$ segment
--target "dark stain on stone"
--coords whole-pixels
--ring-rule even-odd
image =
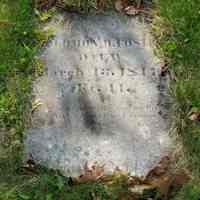
[[[89,156],[89,152],[84,152],[85,157],[86,156]]]
[[[69,115],[70,111],[70,102],[68,98],[65,94],[64,90],[62,89],[63,100],[62,101],[62,112],[63,110],[62,117],[64,122],[63,126],[64,124],[64,127],[68,128],[68,130],[70,133],[72,129],[72,125],[71,120]]]
[[[47,121],[48,126],[51,126],[55,124],[54,116],[53,112],[52,114],[51,112]]]
[[[86,92],[81,91],[79,96],[79,100],[80,108],[83,118],[84,122],[86,128],[90,129],[92,133],[94,133],[99,134],[101,131],[101,127],[99,122],[98,122],[96,114],[94,109],[88,97]]]
[[[103,93],[101,92],[97,93],[99,94],[99,97],[102,103],[106,102],[105,101],[105,97]]]

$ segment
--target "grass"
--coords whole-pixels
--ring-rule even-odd
[[[50,171],[40,168],[34,173],[28,173],[22,170],[22,144],[23,131],[28,122],[28,118],[30,106],[30,95],[32,80],[42,71],[39,63],[34,57],[41,44],[47,38],[38,30],[37,21],[30,0],[1,0],[0,3],[0,113],[0,134],[5,135],[2,142],[0,137],[0,145],[4,146],[3,150],[0,154],[0,199],[5,200],[52,200],[56,199],[77,200],[86,200],[99,199],[104,200],[111,199],[116,200],[119,193],[123,193],[125,199],[128,192],[125,181],[118,180],[109,187],[99,182],[89,182],[77,185],[73,185],[69,179],[64,177],[57,172]],[[200,123],[197,121],[192,121],[188,118],[191,112],[200,110],[200,61],[199,57],[200,53],[200,7],[199,0],[155,0],[156,12],[154,29],[159,48],[168,64],[170,71],[174,78],[171,82],[171,92],[174,98],[174,105],[176,116],[176,131],[182,140],[189,168],[194,175],[196,180],[185,185],[172,200],[198,200],[200,193],[199,179],[200,175]],[[79,6],[87,11],[92,7],[96,7],[93,1],[67,1],[68,5]]]
[[[4,25],[0,25],[0,61],[1,59],[0,68],[0,112],[0,128],[8,130],[15,129],[18,136],[23,132],[25,119],[25,112],[28,98],[34,73],[33,61],[33,57],[37,49],[37,40],[35,36],[34,30],[34,26],[35,22],[33,17],[30,11],[31,7],[26,0],[11,1],[7,0],[1,0],[1,11],[0,9],[1,20],[9,21]]]
[[[3,146],[0,153],[0,187],[15,178],[14,174],[20,163],[21,153],[20,155],[22,137],[25,126],[29,104],[29,100],[31,88],[31,84],[36,72],[33,58],[39,42],[34,31],[36,21],[31,11],[32,9],[28,0],[19,0],[15,1],[9,0],[1,0],[0,5],[0,82],[0,135],[1,133],[0,142],[0,146]]]
[[[155,34],[159,48],[167,61],[170,72],[173,76],[174,80],[171,81],[171,92],[174,99],[174,108],[176,116],[176,132],[183,144],[184,153],[187,161],[188,167],[195,178],[195,183],[192,182],[184,186],[174,199],[177,200],[189,200],[187,199],[195,200],[199,199],[200,195],[200,150],[200,124],[198,120],[193,121],[188,118],[193,111],[199,112],[200,108],[200,58],[199,60],[200,49],[200,5],[198,0],[180,0],[176,1],[172,0],[157,0],[156,2],[157,10],[156,8],[157,14],[155,20]]]
[[[190,113],[194,110],[200,111],[200,58],[199,60],[200,46],[200,6],[198,0],[181,0],[177,1],[169,0],[158,0],[156,5],[157,5],[158,14],[159,18],[157,18],[156,27],[161,29],[157,31],[157,37],[159,44],[159,46],[169,64],[169,68],[175,79],[171,82],[172,94],[175,100],[175,109],[176,117],[177,133],[180,135],[184,145],[185,151],[191,167],[196,175],[200,175],[200,127],[200,123],[196,121],[191,121],[189,118]]]
[[[101,200],[105,200],[109,199],[108,195],[104,186],[97,182],[88,182],[83,184],[75,185],[71,184],[69,179],[61,175],[57,172],[53,172],[45,170],[40,170],[39,175],[31,177],[29,176],[23,176],[24,181],[20,180],[20,184],[16,185],[16,184],[9,188],[7,186],[0,191],[0,199],[5,200],[52,200],[56,199],[63,200],[92,200],[98,196]]]
[[[174,199],[175,200],[199,200],[200,194],[200,184],[196,182],[192,182],[190,183],[189,183],[183,186],[183,187],[178,193]]]

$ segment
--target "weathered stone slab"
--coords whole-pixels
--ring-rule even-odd
[[[62,171],[67,175],[75,176],[82,174],[86,162],[90,166],[97,162],[100,165],[105,165],[105,173],[111,172],[117,168],[139,176],[145,175],[169,150],[170,142],[168,134],[169,126],[169,118],[167,108],[166,80],[160,76],[160,63],[153,53],[153,49],[150,36],[146,24],[135,18],[124,19],[115,15],[105,16],[99,15],[93,16],[65,15],[57,16],[57,23],[55,36],[42,53],[41,57],[45,64],[45,74],[35,81],[33,93],[36,99],[43,103],[34,111],[32,119],[32,127],[27,132],[25,143],[25,155],[32,158],[39,163]]]

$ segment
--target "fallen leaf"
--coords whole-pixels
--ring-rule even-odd
[[[171,162],[169,157],[168,156],[164,156],[166,157],[163,157],[156,167],[151,170],[147,175],[145,180],[148,181],[152,179],[155,179],[155,177],[159,177],[165,174],[165,172],[166,174],[168,170]]]
[[[173,185],[175,186],[180,185],[181,186],[185,184],[191,180],[193,178],[189,175],[190,174],[185,171],[185,170],[181,170],[177,172],[174,177]]]
[[[196,111],[198,112],[192,112],[189,117],[190,120],[193,121],[200,121],[200,111]]]
[[[170,174],[165,174],[167,175],[164,175],[160,177],[157,179],[155,179],[148,183],[151,185],[151,186],[158,189],[159,195],[162,199],[167,199],[168,195],[170,191],[170,189],[173,183],[174,179],[173,176],[174,178],[174,176]]]
[[[99,10],[103,8],[104,6],[105,0],[96,0],[97,9]]]
[[[113,179],[113,175],[104,175],[100,178],[102,182],[111,182]]]
[[[170,193],[172,188],[176,188],[183,185],[188,182],[191,178],[184,170],[181,170],[175,173],[170,173],[169,168],[169,161],[167,157],[163,158],[160,164],[159,168],[163,168],[165,170],[163,171],[161,171],[156,168],[150,173],[144,182],[152,187],[157,189],[159,193],[159,197],[162,199],[167,199]],[[163,172],[165,171],[165,173]]]
[[[130,176],[129,178],[128,176],[128,184],[129,186],[140,185],[144,184],[144,178],[134,176]]]
[[[119,12],[123,12],[124,10],[130,3],[128,0],[116,0],[115,3],[115,9]]]
[[[174,180],[172,175],[169,173],[169,169],[171,162],[169,156],[164,156],[166,157],[163,157],[156,167],[149,172],[146,177],[144,183],[150,185],[154,188],[157,188],[159,192],[159,195],[164,199],[166,199],[169,193],[171,185],[172,185],[173,181]]]
[[[136,8],[136,7],[132,5],[133,6],[129,6],[124,9],[125,13],[128,15],[138,15],[140,12],[140,10]]]
[[[88,163],[85,163],[84,168],[84,172],[81,176],[77,177],[76,176],[73,180],[78,183],[90,181],[95,181],[101,178],[102,176],[103,178],[104,172],[104,165],[101,166],[96,163],[90,168],[89,169]]]

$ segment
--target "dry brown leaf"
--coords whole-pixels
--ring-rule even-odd
[[[116,0],[115,3],[115,9],[120,12],[123,12],[125,8],[129,6],[130,4],[129,0]]]
[[[160,197],[163,199],[167,199],[169,192],[174,180],[173,175],[169,174],[165,175],[164,175],[157,179],[155,179],[148,183],[151,185],[151,186],[158,189]]]
[[[144,178],[132,176],[128,177],[128,184],[129,186],[140,185],[144,184]]]
[[[113,175],[104,175],[100,178],[102,182],[109,182],[113,181]]]
[[[140,10],[136,8],[136,7],[132,5],[133,6],[129,6],[124,9],[125,13],[128,15],[138,15],[140,12]]]
[[[180,171],[174,174],[169,174],[169,173],[160,177],[160,178],[152,180],[152,181],[148,183],[151,184],[153,188],[154,187],[158,189],[160,197],[163,199],[167,199],[169,195],[170,191],[172,188],[176,188],[180,186],[182,186],[190,180],[190,176],[183,170]]]
[[[179,171],[174,174],[170,173],[168,169],[165,173],[161,174],[159,173],[157,174],[157,172],[152,174],[145,180],[145,183],[152,186],[153,188],[157,188],[159,192],[160,197],[163,199],[167,199],[171,189],[176,187],[181,186],[188,182],[191,179],[189,175],[183,170]],[[164,168],[167,169],[167,160],[165,157],[165,159],[161,161],[166,165]],[[158,174],[159,174],[161,175],[159,177]],[[157,170],[158,169],[154,170],[157,171]],[[153,176],[154,174],[154,178]]]
[[[168,156],[164,156],[166,157],[163,157],[156,167],[150,171],[146,177],[144,182],[149,185],[150,185],[154,188],[157,188],[162,198],[166,199],[169,193],[171,187],[174,180],[174,176],[169,173],[169,169],[171,162],[169,157]]]
[[[96,0],[97,9],[99,10],[103,8],[104,6],[105,0]]]
[[[157,177],[159,177],[165,174],[165,172],[166,174],[168,170],[171,162],[169,157],[168,156],[164,156],[166,157],[163,157],[156,167],[150,171],[147,175],[145,179],[145,181],[150,181],[148,180],[155,179]]]
[[[193,121],[200,121],[200,111],[196,111],[198,112],[192,112],[189,117],[190,120]]]
[[[190,181],[192,178],[185,170],[181,170],[175,174],[173,184],[174,186],[183,185]]]
[[[105,165],[101,166],[96,163],[91,167],[91,170],[88,166],[88,163],[86,163],[84,167],[84,174],[83,174],[80,176],[73,179],[74,181],[78,183],[82,182],[91,181],[95,181],[99,179],[103,176],[104,172],[104,166]]]
[[[161,160],[155,168],[150,171],[146,177],[139,177],[129,176],[118,169],[111,175],[104,175],[104,166],[101,166],[96,163],[92,166],[88,168],[88,163],[85,164],[84,169],[84,174],[74,179],[75,183],[79,183],[89,181],[95,181],[99,180],[103,182],[107,182],[107,184],[112,184],[113,180],[117,177],[119,177],[122,175],[127,175],[127,184],[129,188],[129,193],[125,195],[123,193],[119,193],[118,199],[120,200],[124,200],[128,198],[130,200],[134,200],[138,198],[140,196],[142,196],[142,191],[146,190],[157,189],[159,193],[159,195],[163,200],[168,198],[172,188],[175,188],[180,186],[186,183],[190,180],[190,176],[184,171],[183,170],[172,174],[169,170],[170,168],[171,161],[169,157],[165,155]],[[94,195],[94,199],[100,200],[99,199],[99,198]]]

